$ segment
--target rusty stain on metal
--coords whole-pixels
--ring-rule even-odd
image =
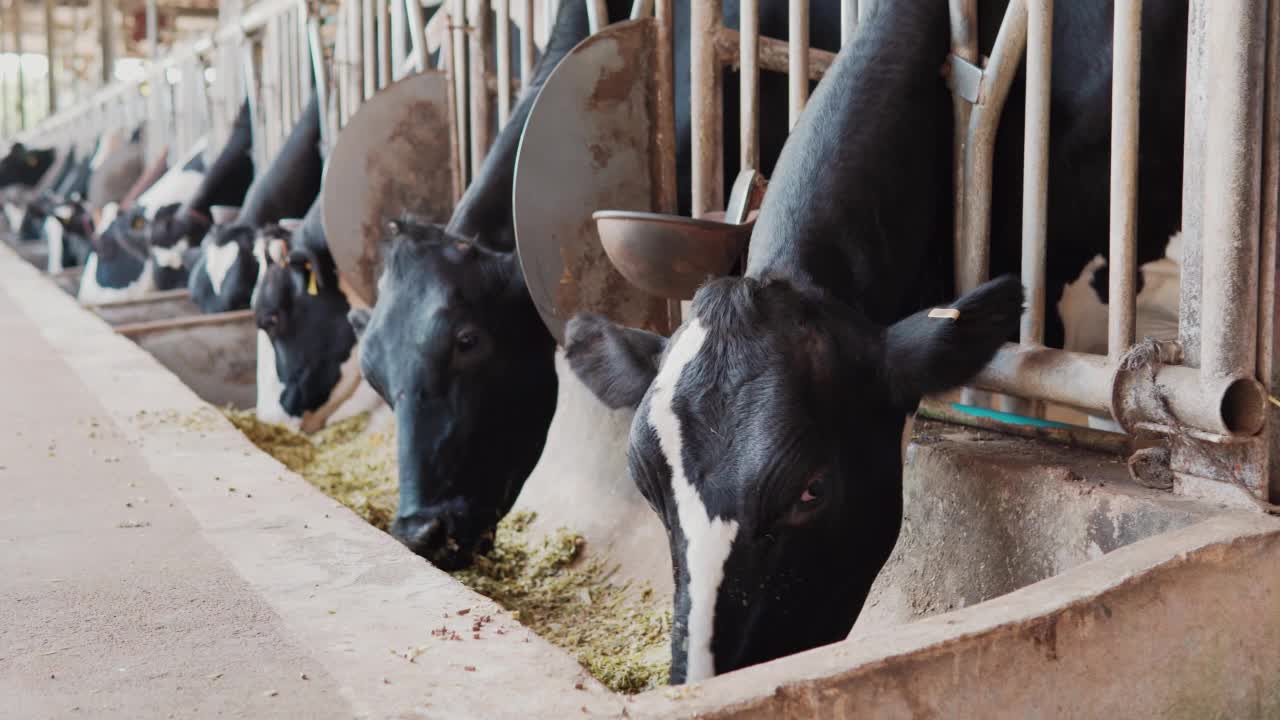
[[[364,104],[343,130],[325,169],[324,196],[324,222],[329,245],[340,272],[352,289],[367,303],[376,302],[376,283],[380,265],[386,222],[407,212],[432,222],[446,222],[452,210],[454,157],[449,132],[451,116],[447,101],[447,76],[437,70],[408,77],[385,88]]]

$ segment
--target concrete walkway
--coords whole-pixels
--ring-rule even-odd
[[[617,716],[625,702],[585,675],[574,661],[503,615],[493,603],[466,590],[260,452],[146,354],[115,334],[5,248],[0,249],[0,511],[0,718],[335,717],[525,717]],[[475,639],[471,622],[482,613],[495,618]],[[433,629],[456,630],[462,641],[442,640]]]

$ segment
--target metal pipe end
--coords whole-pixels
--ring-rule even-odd
[[[1218,410],[1223,427],[1232,435],[1253,436],[1260,432],[1265,422],[1266,414],[1267,394],[1259,382],[1249,377],[1227,378],[1220,388],[1218,399]]]

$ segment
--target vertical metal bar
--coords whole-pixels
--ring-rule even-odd
[[[597,33],[600,29],[609,23],[608,12],[607,6],[604,0],[586,0],[588,19],[589,32],[593,34]]]
[[[101,80],[103,85],[110,84],[114,78],[115,51],[113,30],[114,26],[114,7],[113,0],[98,0],[99,16],[98,20],[99,42],[101,50]]]
[[[449,20],[452,49],[450,69],[457,100],[455,108],[460,145],[459,163],[462,173],[463,187],[469,184],[468,159],[468,149],[469,128],[467,122],[468,112],[467,69],[466,0],[453,0]]]
[[[362,101],[363,69],[361,12],[361,0],[351,0],[348,4],[348,65],[349,75],[347,101],[345,113],[344,124],[358,109]]]
[[[740,169],[759,168],[758,123],[759,113],[759,0],[742,0],[740,7],[740,64]]]
[[[794,128],[807,101],[809,90],[809,0],[789,0],[788,35],[789,39],[788,62],[789,90],[789,127]]]
[[[44,0],[43,4],[45,27],[45,42],[48,61],[48,71],[46,75],[48,99],[47,112],[50,117],[56,114],[58,106],[55,61],[57,57],[56,50],[56,30],[54,24],[54,0]]]
[[[148,49],[148,55],[150,59],[155,60],[158,56],[158,44],[157,13],[156,0],[146,0],[146,29]]]
[[[1137,204],[1142,0],[1116,0],[1114,18],[1111,146],[1108,353],[1113,360],[1118,359],[1134,342],[1136,322],[1136,284]]]
[[[1207,131],[1206,135],[1203,276],[1213,280],[1202,285],[1202,377],[1207,379],[1254,374],[1256,367],[1258,240],[1260,229],[1261,141],[1266,22],[1263,5],[1255,0],[1214,0],[1213,10],[1208,19],[1207,53]]]
[[[9,81],[6,73],[0,67],[0,136],[7,138],[12,134],[12,130],[10,122],[10,115],[6,108],[10,107],[9,102]],[[0,27],[0,55],[4,54],[6,50],[6,43],[5,34]]]
[[[494,4],[495,10],[496,46],[497,101],[498,109],[498,127],[505,126],[510,114],[511,98],[511,72],[510,63],[512,51],[509,32],[510,24],[510,0],[496,0]]]
[[[1182,232],[1180,252],[1179,341],[1183,355],[1183,365],[1200,368],[1201,295],[1203,226],[1205,191],[1204,178],[1205,144],[1208,105],[1206,59],[1208,24],[1211,0],[1191,0],[1189,13],[1184,124],[1184,157],[1182,203]]]
[[[560,0],[544,0],[543,6],[544,10],[542,33],[542,45],[545,46],[549,40],[555,21],[559,6]]]
[[[656,211],[674,215],[678,210],[678,185],[676,163],[676,149],[680,141],[676,134],[675,115],[674,68],[674,0],[657,0],[654,12],[656,22],[657,64],[656,102],[657,130],[656,151],[658,166],[658,190],[656,198]],[[674,330],[681,325],[682,306],[679,301],[672,300],[667,303],[668,327]]]
[[[252,152],[256,167],[260,171],[264,166],[265,160],[262,155],[261,151],[263,139],[259,124],[261,110],[258,103],[256,73],[253,55],[253,43],[246,38],[241,39],[241,57],[242,73],[247,103],[249,108]]]
[[[1262,215],[1259,288],[1257,361],[1259,378],[1270,395],[1274,396],[1277,387],[1274,334],[1275,330],[1275,314],[1279,310],[1276,293],[1277,243],[1280,230],[1280,2],[1273,1],[1268,3],[1266,76],[1265,80],[1266,98],[1262,155],[1263,160]],[[1270,479],[1269,498],[1272,503],[1280,500],[1280,409],[1269,403],[1266,430],[1268,459],[1267,474]]]
[[[954,213],[954,280],[957,290],[962,291],[968,285],[964,271],[966,242],[965,207],[966,190],[965,186],[968,145],[972,104],[957,92],[953,92],[954,132],[954,188],[955,192]],[[976,65],[978,58],[977,0],[950,0],[951,53],[959,59]]]
[[[966,149],[966,161],[964,186],[964,209],[965,237],[958,259],[963,264],[960,291],[969,292],[987,279],[989,272],[989,240],[991,191],[995,141],[1000,116],[1026,43],[1027,18],[1025,0],[1011,0],[1008,7],[983,78],[980,102],[972,109]]]
[[[17,60],[16,66],[17,74],[17,100],[16,105],[19,128],[24,131],[27,127],[25,70],[22,58],[24,53],[22,28],[23,24],[22,12],[23,8],[23,0],[11,0],[11,9],[12,31],[14,39],[14,50]]]
[[[654,4],[653,0],[634,0],[628,19],[641,19],[650,16],[654,11]]]
[[[858,17],[859,5],[858,0],[841,0],[841,46],[847,45],[851,41],[855,34],[858,21]]]
[[[382,89],[390,82],[391,67],[389,40],[389,30],[388,25],[389,21],[387,0],[376,0],[375,8],[376,20],[376,46],[377,70],[376,89]]]
[[[690,4],[691,25],[690,48],[691,55],[692,191],[692,212],[695,217],[724,209],[722,98],[723,73],[714,41],[722,22],[723,0],[702,0]]]
[[[410,39],[417,71],[422,72],[429,68],[429,55],[425,31],[425,22],[423,18],[422,8],[418,0],[404,0],[403,7],[407,14]],[[443,8],[437,12],[446,12]]]
[[[533,76],[535,38],[534,5],[534,0],[523,0],[525,23],[521,33],[521,64],[520,68],[521,90],[528,88]]]
[[[472,174],[478,172],[488,151],[490,140],[490,103],[485,76],[487,65],[488,27],[487,18],[488,2],[471,2],[468,21],[469,45],[470,56],[469,61],[470,125]]]
[[[1022,317],[1019,340],[1024,344],[1043,344],[1045,301],[1045,270],[1047,223],[1048,167],[1052,42],[1053,0],[1029,0],[1026,71],[1026,103],[1024,151],[1022,234],[1022,282],[1028,293],[1027,308]]]
[[[308,44],[309,48],[320,122],[320,132],[322,143],[327,155],[327,151],[332,148],[333,136],[333,130],[329,125],[327,112],[328,102],[328,87],[324,64],[323,47],[320,33],[318,17],[311,17],[307,21]]]
[[[361,0],[361,18],[362,38],[361,47],[363,86],[363,99],[367,100],[376,92],[377,86],[376,76],[377,64],[374,9],[373,0]]]
[[[278,112],[275,107],[279,99],[279,90],[275,74],[277,58],[273,55],[275,22],[273,17],[262,30],[259,81],[260,93],[258,94],[259,110],[263,126],[263,146],[261,152],[262,163],[259,167],[259,172],[265,169],[266,165],[274,155],[278,134],[276,125],[278,121]],[[248,44],[252,47],[256,41],[250,40]]]
[[[466,163],[465,124],[460,119],[465,110],[460,108],[464,101],[457,93],[458,85],[453,81],[456,64],[454,60],[454,37],[452,32],[445,32],[442,42],[441,56],[449,59],[447,63],[448,80],[446,84],[446,98],[449,112],[453,113],[454,121],[448,124],[448,131],[451,150],[453,197],[455,203],[459,201],[466,187],[465,167]],[[448,11],[443,7],[436,11],[443,14]],[[452,16],[446,15],[447,20],[452,21]]]
[[[406,3],[395,0],[391,0],[390,35],[391,73],[388,82],[392,82],[400,78],[403,69],[396,67],[396,63],[401,63],[408,54],[405,44],[406,34]]]

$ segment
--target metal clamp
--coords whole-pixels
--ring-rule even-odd
[[[972,104],[977,104],[981,98],[985,70],[954,54],[949,54],[947,66],[946,64],[948,85],[954,94]]]

